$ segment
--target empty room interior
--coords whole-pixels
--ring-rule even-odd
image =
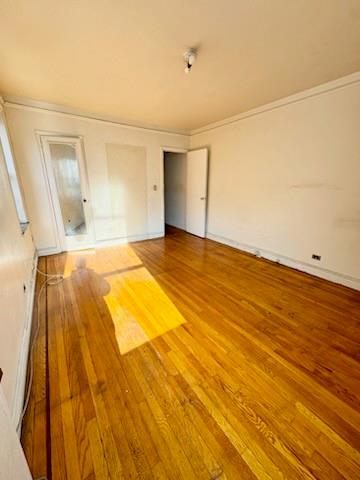
[[[0,0],[0,480],[192,480],[360,480],[360,0],[151,0],[61,0]]]

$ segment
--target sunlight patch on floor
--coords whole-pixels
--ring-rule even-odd
[[[161,335],[185,323],[185,319],[146,267],[130,245],[122,245],[105,249],[90,250],[82,252],[68,253],[64,270],[65,278],[72,275],[85,274],[97,296],[104,300],[114,325],[115,335],[120,353],[124,354]]]
[[[124,354],[157,337],[183,324],[185,320],[172,302],[147,269],[143,265],[133,269],[106,277],[111,286],[111,291],[104,298],[112,317],[115,328],[115,334],[121,355]]]

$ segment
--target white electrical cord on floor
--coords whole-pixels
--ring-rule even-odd
[[[29,378],[27,392],[22,412],[21,413],[17,427],[17,431],[21,430],[20,429],[29,403],[33,380],[34,374],[34,352],[36,343],[40,328],[40,302],[41,296],[45,286],[50,285],[56,285],[63,281],[63,274],[48,274],[42,271],[37,268],[37,272],[47,278],[42,284],[39,291],[37,298],[37,323],[35,332],[32,341],[29,360]],[[41,477],[36,480],[46,480],[46,477]]]

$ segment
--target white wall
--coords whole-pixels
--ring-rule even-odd
[[[165,223],[186,230],[186,154],[182,153],[164,152],[164,177],[165,199]]]
[[[26,480],[31,478],[16,430],[23,403],[27,360],[31,323],[34,280],[33,275],[34,246],[32,240],[30,227],[22,234],[10,182],[9,174],[3,152],[10,156],[7,160],[7,164],[13,161],[10,143],[6,138],[6,149],[2,148],[4,137],[2,136],[0,144],[0,291],[0,366],[3,371],[0,390],[0,480],[10,479],[19,480]],[[0,104],[0,120],[2,132],[6,134],[5,119]],[[12,185],[15,181],[15,168],[12,162],[11,169]],[[15,194],[19,195],[20,189],[17,188]]]
[[[95,218],[96,239],[98,244],[108,239],[130,240],[163,235],[162,147],[191,148],[209,147],[210,157],[208,208],[208,237],[251,251],[259,250],[264,256],[358,288],[360,276],[359,242],[360,238],[360,200],[359,196],[360,174],[360,133],[360,75],[353,75],[287,98],[231,119],[223,125],[209,126],[188,136],[130,127],[72,115],[7,103],[7,114],[24,186],[26,202],[37,246],[43,253],[51,252],[55,244],[55,224],[44,174],[36,132],[40,130],[57,134],[80,135],[83,139],[90,186],[91,203]],[[113,218],[113,191],[108,169],[106,144],[144,147],[146,151],[146,184],[147,218],[139,235],[126,237]],[[321,263],[311,259],[312,253],[322,255]],[[131,204],[126,214],[133,215]]]
[[[1,434],[0,441],[0,480],[31,480],[31,475],[28,467],[25,458],[19,439],[16,434],[15,429],[11,421],[10,414],[1,386],[0,389],[0,430]]]
[[[138,238],[148,238],[162,235],[164,230],[162,176],[163,155],[160,147],[188,148],[189,136],[180,135],[140,128],[129,127],[108,122],[33,108],[6,104],[6,113],[23,184],[28,213],[36,245],[42,254],[53,251],[56,245],[56,228],[49,193],[43,168],[37,132],[42,131],[53,134],[82,136],[89,182],[90,202],[93,212],[95,228],[95,236],[97,243],[115,239],[132,240]],[[135,237],[126,235],[113,218],[113,207],[112,203],[113,191],[109,177],[106,144],[144,147],[146,151],[146,201],[147,205],[146,220]],[[127,211],[128,217],[137,216],[139,212],[131,210],[133,205],[129,205]],[[157,189],[152,189],[155,184]]]
[[[254,112],[226,125],[209,129],[191,136],[191,148],[208,146],[210,150],[210,163],[208,213],[208,237],[251,251],[259,250],[264,255],[310,272],[359,288],[360,271],[360,76],[357,81],[342,88],[336,88],[338,84],[327,85],[323,94],[318,88],[301,96],[289,97],[283,105],[273,105],[261,112]],[[321,263],[311,259],[313,253],[322,255]]]
[[[2,148],[0,148],[0,283],[0,366],[4,373],[2,381],[2,385],[9,407],[15,418],[18,414],[19,404],[22,400],[22,389],[24,384],[26,369],[26,358],[30,327],[33,282],[32,273],[34,248],[29,227],[23,236],[20,226],[11,189]]]
[[[121,237],[135,237],[143,234],[147,224],[147,165],[146,150],[144,147],[114,144],[106,144],[107,164],[108,169],[112,219],[111,225],[107,219],[104,226],[105,228],[107,223],[113,229],[120,233]],[[104,238],[106,238],[106,230],[102,228]]]

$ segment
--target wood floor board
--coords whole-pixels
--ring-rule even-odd
[[[360,293],[247,254],[210,240],[201,239],[169,227],[167,237],[115,247],[56,255],[40,260],[39,269],[65,275],[61,283],[44,287],[34,310],[34,331],[39,317],[40,327],[34,350],[34,381],[22,432],[24,450],[34,477],[46,475],[49,480],[177,479],[291,479],[360,479]],[[44,277],[38,276],[36,291],[39,295]]]

